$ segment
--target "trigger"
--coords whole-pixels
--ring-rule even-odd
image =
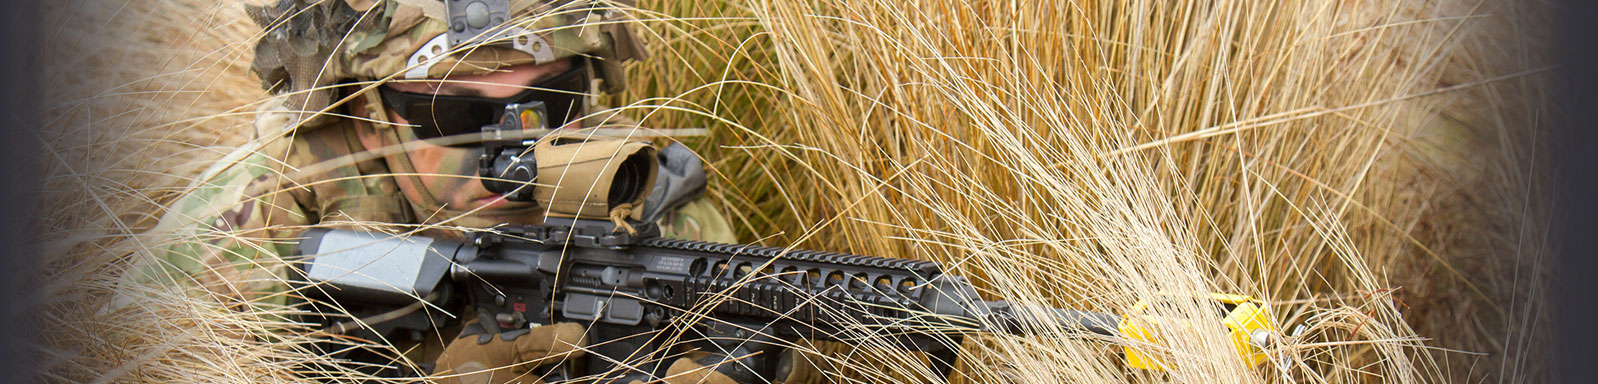
[[[463,336],[468,334],[468,331],[475,327],[479,332],[474,332],[478,337],[477,343],[480,345],[485,344],[492,340],[493,335],[498,332],[500,328],[495,321],[493,313],[487,309],[479,307],[478,310],[477,323],[469,326],[462,332]]]
[[[483,329],[480,324],[471,324],[464,326],[457,339],[459,339],[476,336],[478,345],[484,344],[491,340],[492,335]]]

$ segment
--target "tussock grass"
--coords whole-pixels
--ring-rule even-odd
[[[612,101],[650,127],[710,127],[711,138],[690,142],[711,162],[711,197],[724,204],[747,241],[936,260],[978,282],[991,299],[1121,313],[1143,298],[1222,291],[1264,298],[1283,331],[1262,368],[1243,366],[1217,331],[1172,328],[1169,346],[1137,346],[1169,357],[1168,374],[1127,370],[1120,365],[1116,339],[992,337],[968,342],[957,381],[1094,382],[1425,382],[1542,379],[1547,322],[1542,148],[1548,115],[1539,82],[1547,80],[1542,37],[1550,10],[1538,5],[1471,2],[1002,1],[774,0],[744,2],[644,0],[634,15],[655,59],[632,67],[633,89]],[[305,330],[270,313],[230,310],[203,295],[119,284],[121,271],[167,239],[145,231],[200,171],[249,138],[255,105],[265,97],[246,68],[255,31],[236,3],[175,1],[67,3],[49,6],[48,54],[45,204],[46,292],[44,355],[49,379],[73,382],[137,381],[160,382],[280,381],[356,376],[306,349]],[[825,344],[799,346],[833,369],[835,381],[927,381],[918,357],[884,348]],[[131,305],[110,305],[114,291],[144,290]],[[1160,313],[1196,317],[1208,310],[1187,304]]]

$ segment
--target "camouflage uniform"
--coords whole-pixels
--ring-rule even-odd
[[[622,62],[644,54],[611,12],[591,7],[614,3],[585,0],[508,0],[509,12],[490,15],[495,25],[509,26],[519,34],[501,36],[491,43],[462,40],[447,33],[458,19],[438,8],[447,3],[435,0],[280,0],[273,6],[250,6],[249,15],[267,31],[258,45],[253,67],[267,89],[282,96],[258,114],[254,139],[202,174],[185,196],[172,203],[153,233],[163,240],[153,244],[155,257],[132,269],[131,279],[137,282],[199,287],[185,292],[219,299],[232,310],[270,313],[293,302],[289,286],[294,237],[311,225],[331,225],[403,232],[447,219],[450,226],[482,229],[502,223],[504,217],[531,218],[543,213],[534,206],[485,215],[445,206],[427,191],[411,199],[396,178],[417,176],[405,151],[379,155],[369,154],[356,121],[329,112],[359,112],[388,146],[407,142],[403,128],[382,123],[389,119],[375,86],[360,80],[439,79],[457,75],[483,75],[509,66],[550,64],[562,60],[587,60],[589,73],[607,93],[624,88]],[[704,173],[697,157],[679,145],[661,150],[656,188],[633,217],[657,222],[667,237],[731,243],[737,241],[727,221],[716,206],[703,198]],[[455,370],[511,357],[495,355],[509,348],[497,341],[481,346],[456,341],[405,349],[412,361],[439,361]],[[336,88],[341,85],[351,95],[343,101],[362,108],[339,109]],[[560,339],[559,330],[574,324],[538,327]],[[424,236],[451,236],[459,233],[428,228]],[[422,343],[443,343],[454,338],[425,337]],[[521,337],[517,342],[548,343],[547,339]],[[454,173],[471,176],[463,167],[453,167]],[[711,382],[731,382],[711,373]],[[699,366],[683,361],[686,370]]]
[[[462,216],[449,225],[485,228],[500,223],[427,201],[411,201],[402,195],[389,169],[397,162],[374,158],[351,162],[364,151],[351,121],[319,112],[332,109],[333,93],[328,87],[353,79],[440,78],[463,74],[479,74],[514,65],[544,64],[573,57],[600,57],[593,66],[606,91],[624,87],[620,62],[644,56],[621,23],[607,22],[605,12],[571,7],[572,0],[510,1],[517,14],[546,16],[516,19],[528,34],[515,38],[516,49],[493,46],[449,48],[441,2],[425,0],[355,0],[318,2],[283,0],[273,6],[250,7],[248,14],[269,31],[257,46],[254,68],[268,89],[286,95],[260,112],[251,144],[236,150],[203,175],[186,196],[171,204],[154,233],[166,235],[156,265],[135,269],[134,279],[196,285],[234,305],[246,303],[283,304],[287,268],[280,257],[291,253],[293,236],[311,224],[347,223],[353,225],[432,224],[442,217]],[[702,195],[702,186],[668,203],[675,208],[656,213],[667,237],[727,242],[736,240],[726,220],[714,205],[695,196]],[[375,92],[364,92],[351,102],[365,102],[372,121],[387,121]]]

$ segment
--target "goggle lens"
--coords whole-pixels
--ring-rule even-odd
[[[480,133],[484,126],[499,122],[507,105],[543,101],[550,115],[549,127],[560,127],[578,117],[587,85],[586,67],[579,64],[563,74],[541,82],[524,91],[512,96],[503,98],[490,98],[471,96],[439,95],[403,92],[384,87],[378,88],[385,106],[410,123],[414,135],[419,139],[426,140],[449,136]],[[480,145],[477,141],[450,145],[468,147]]]

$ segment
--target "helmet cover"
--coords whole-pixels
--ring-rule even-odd
[[[632,1],[578,0],[280,0],[274,5],[247,5],[248,16],[266,31],[257,44],[252,70],[261,77],[265,89],[277,94],[287,94],[286,106],[293,110],[316,112],[328,108],[333,101],[331,87],[351,80],[440,79],[455,75],[484,74],[515,65],[549,63],[573,57],[593,60],[604,91],[615,92],[626,87],[621,62],[644,57],[644,52],[621,20]]]

